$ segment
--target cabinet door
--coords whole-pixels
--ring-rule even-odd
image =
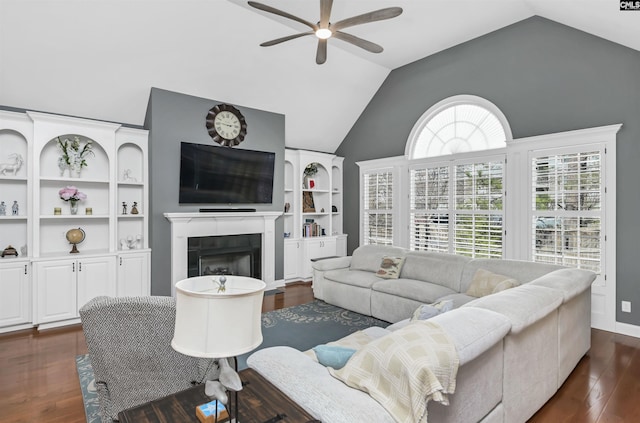
[[[128,296],[145,296],[150,295],[149,266],[149,253],[141,253],[137,254],[121,254],[118,258],[117,294],[119,297]]]
[[[31,321],[30,312],[30,303],[31,305],[29,278],[28,272],[29,266],[29,262],[13,262],[0,264],[0,327],[8,326],[27,323]]]
[[[105,257],[85,258],[77,261],[77,283],[78,309],[90,300],[95,297],[104,295],[109,296],[116,296],[116,268],[114,255]]]
[[[284,279],[288,280],[300,277],[299,265],[303,260],[302,253],[301,255],[300,241],[296,240],[284,240]]]
[[[305,240],[305,256],[303,274],[304,279],[312,277],[313,273],[312,263],[311,260],[314,259],[335,256],[336,254],[336,241],[335,237],[323,237],[319,239],[309,239]]]
[[[45,323],[58,321],[75,318],[77,315],[76,268],[76,260],[58,260],[60,261],[40,262],[35,263],[34,272],[35,283],[37,292],[37,302],[36,323]]]

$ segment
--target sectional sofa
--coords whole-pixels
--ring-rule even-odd
[[[321,260],[314,263],[313,291],[316,297],[332,304],[393,323],[387,328],[370,328],[359,334],[362,344],[387,336],[410,325],[410,318],[419,306],[442,300],[452,300],[456,308],[429,319],[444,330],[455,347],[459,360],[455,393],[450,396],[448,407],[433,401],[427,407],[429,420],[439,422],[495,422],[512,423],[525,422],[552,397],[590,347],[590,314],[591,284],[596,276],[593,272],[547,264],[510,260],[475,259],[443,253],[407,251],[401,248],[384,246],[364,246],[355,250],[352,256]],[[334,423],[360,421],[391,422],[396,421],[381,404],[363,391],[350,387],[336,378],[310,354],[284,347],[262,349],[248,358],[248,365],[255,369],[321,421]],[[487,272],[507,278],[512,287],[477,297],[472,296],[479,274]],[[379,278],[383,261],[391,258],[403,263],[396,279]]]

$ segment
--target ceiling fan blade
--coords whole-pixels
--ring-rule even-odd
[[[322,64],[326,62],[327,54],[327,40],[325,39],[319,39],[318,42],[317,53],[316,58],[316,62],[318,65]]]
[[[379,45],[347,33],[341,32],[334,32],[332,36],[333,37],[352,44],[359,47],[364,49],[372,53],[380,53],[383,51],[383,47]]]
[[[320,0],[320,20],[319,24],[320,28],[329,28],[329,23],[332,6],[333,0]]]
[[[342,20],[332,25],[330,29],[335,32],[345,28],[366,23],[389,19],[399,16],[403,11],[403,9],[399,7],[392,7],[388,8],[382,9],[367,13]]]
[[[305,32],[291,35],[272,40],[265,42],[261,43],[260,46],[266,47],[275,45],[280,43],[298,38],[303,36],[310,35],[314,34],[313,30],[308,32]]]
[[[317,25],[307,21],[303,19],[288,13],[272,7],[258,2],[252,1],[248,1],[248,4],[253,7],[258,9],[290,19],[298,22],[308,26],[315,31],[319,28]]]

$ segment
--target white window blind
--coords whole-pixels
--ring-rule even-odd
[[[503,196],[504,158],[479,162],[466,162],[454,161],[444,166],[416,166],[410,170],[410,249],[415,250],[426,250],[456,253],[472,257],[493,258],[501,258],[503,254]]]
[[[503,252],[502,244],[503,240],[503,190],[504,160],[459,164],[455,166],[455,214],[454,253],[477,258],[502,258]]]
[[[531,221],[533,261],[552,263],[591,270],[600,274],[604,244],[602,238],[602,223],[603,218],[602,207],[604,193],[602,167],[603,151],[596,150],[532,157],[532,216]]]
[[[410,249],[415,250],[426,250],[448,252],[449,248],[449,184],[450,174],[448,165],[416,169],[410,170],[410,182],[411,186],[410,197]]]
[[[383,170],[385,171],[368,172],[363,175],[364,193],[364,217],[363,215],[364,244],[372,244],[393,245],[393,174],[391,170]]]

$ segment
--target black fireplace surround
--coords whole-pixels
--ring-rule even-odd
[[[246,276],[261,279],[261,254],[262,234],[248,234],[217,236],[188,237],[188,277],[208,275],[227,275]]]

